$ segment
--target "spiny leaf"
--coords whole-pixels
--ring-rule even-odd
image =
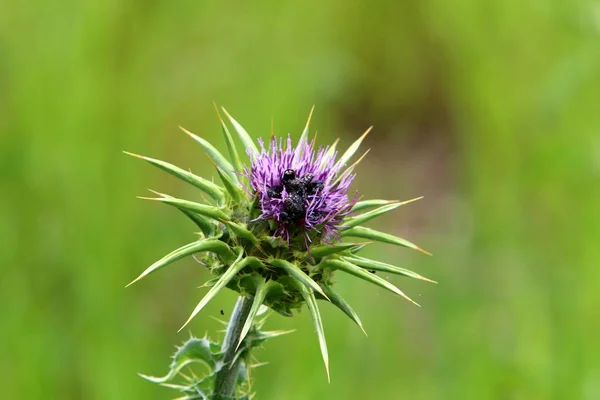
[[[201,215],[185,210],[187,209],[178,208],[179,212],[180,211],[189,218],[199,227],[206,237],[211,237],[214,233],[215,224]],[[175,198],[169,195],[150,190],[152,192],[160,196],[168,198]]]
[[[410,248],[421,252],[428,255],[432,255],[431,254],[412,243],[406,240],[396,236],[378,231],[373,229],[358,226],[346,230],[340,233],[342,236],[347,237],[349,236],[354,237],[358,237],[372,240],[401,246]]]
[[[286,271],[289,275],[297,280],[305,286],[322,294],[327,300],[328,298],[319,285],[311,278],[306,274],[297,266],[287,261],[279,259],[271,259],[266,261],[267,263],[276,267],[281,268]]]
[[[363,245],[363,243],[340,243],[342,244],[328,245],[323,245],[310,249],[310,256],[317,258],[321,258],[329,255],[345,251]]]
[[[330,381],[329,364],[328,357],[328,353],[324,331],[320,314],[314,293],[310,289],[306,287],[302,286],[301,289],[302,295],[306,302],[310,312],[315,328],[316,332],[318,336],[320,348],[324,362],[326,370],[328,382]]]
[[[361,137],[354,142],[340,158],[337,163],[337,165],[341,167],[347,163],[358,149],[359,148],[361,143],[366,136],[371,130],[374,127],[370,126]]]
[[[144,160],[176,177],[181,179],[193,185],[206,193],[218,202],[222,202],[224,193],[221,187],[206,179],[195,175],[188,171],[182,169],[176,166],[166,162],[124,151],[125,154]]]
[[[238,223],[230,221],[223,221],[237,236],[249,241],[254,245],[258,246],[259,242],[258,238],[249,230],[245,227]]]
[[[148,200],[160,201],[160,202],[174,206],[180,209],[199,214],[217,220],[230,220],[229,216],[223,212],[220,208],[204,204],[189,201],[158,193],[164,197],[158,198],[137,197],[137,198]]]
[[[252,325],[261,305],[262,305],[265,298],[273,281],[265,282],[264,278],[260,277],[261,281],[258,283],[256,292],[254,296],[253,302],[247,318],[242,329],[238,343],[235,350],[237,350],[249,331]]]
[[[415,198],[401,202],[393,200],[385,200],[375,199],[359,201],[352,207],[351,211],[356,212],[361,211],[365,209],[375,207],[396,203],[394,204],[405,205],[418,200],[423,199],[423,195],[419,197]]]
[[[178,332],[182,330],[208,303],[214,297],[233,279],[235,275],[245,267],[249,265],[257,265],[262,266],[262,263],[256,257],[247,257],[242,260],[243,251],[241,249],[238,258],[221,276],[217,282],[209,291],[205,296],[198,304],[193,311],[188,319],[178,331]]]
[[[298,143],[300,143],[304,141],[307,142],[308,140],[309,127],[311,119],[314,109],[314,104],[309,114],[308,119],[306,123],[303,131],[300,138]]]
[[[361,211],[365,209],[386,205],[394,203],[397,203],[397,201],[393,200],[369,199],[371,200],[367,200],[359,201],[352,207],[351,212],[356,212]]]
[[[341,228],[342,230],[351,228],[358,225],[362,224],[374,218],[398,208],[401,204],[396,203],[383,206],[378,208],[353,217],[347,218],[344,222]]]
[[[333,304],[341,310],[356,323],[366,336],[368,336],[361,322],[359,317],[351,307],[340,295],[335,292],[328,286],[322,285],[323,290],[327,294],[330,299],[331,303]]]
[[[223,120],[216,104],[213,103],[219,120],[222,128],[223,135],[224,135],[230,157],[234,167],[237,172],[242,173],[244,169],[243,164],[240,159],[238,151],[234,141],[226,125]]]
[[[246,148],[252,150],[255,154],[259,154],[258,149],[256,145],[244,128],[228,113],[226,109],[222,107],[223,111],[229,119],[241,140]]]
[[[280,336],[294,332],[295,332],[295,328],[291,330],[287,330],[267,331],[259,331],[255,333],[251,333],[248,337],[250,339],[256,343],[256,342],[263,341]]]
[[[321,263],[328,267],[338,269],[351,274],[362,279],[375,284],[391,291],[403,297],[417,306],[420,306],[395,286],[386,280],[374,274],[370,273],[347,261],[335,260],[328,260]]]
[[[188,210],[178,209],[186,216],[193,221],[206,237],[211,237],[214,232],[214,224],[204,217],[198,214],[189,212]]]
[[[217,167],[217,172],[223,183],[227,191],[235,203],[239,203],[241,200],[243,194],[242,189],[233,182],[230,178],[221,168]]]
[[[353,256],[346,256],[342,258],[364,269],[385,272],[401,275],[411,278],[427,281],[433,283],[437,283],[437,282],[424,277],[410,270],[374,260],[368,259],[363,257]]]
[[[179,372],[186,366],[192,363],[197,363],[197,362],[205,364],[212,369],[215,367],[216,363],[208,340],[204,339],[191,338],[181,347],[177,351],[173,357],[173,361],[170,366],[170,371],[165,377],[154,377],[140,374],[140,376],[152,382],[162,384],[176,377]]]
[[[210,239],[199,240],[181,247],[173,251],[154,263],[143,272],[143,273],[126,286],[129,286],[153,272],[189,255],[199,252],[209,251],[220,255],[226,260],[232,260],[235,255],[228,245],[220,240]]]
[[[234,170],[233,166],[227,160],[214,146],[204,139],[188,131],[184,128],[180,127],[181,130],[188,135],[198,143],[199,143],[204,150],[214,162],[217,165],[230,177],[233,182],[237,181],[237,175],[233,172]]]
[[[373,242],[365,242],[358,245],[357,243],[357,246],[353,248],[349,249],[350,253],[355,254],[359,252],[363,249],[368,245],[372,243]]]

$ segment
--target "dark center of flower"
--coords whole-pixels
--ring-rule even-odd
[[[293,169],[286,169],[283,173],[281,179],[283,185],[275,186],[270,186],[267,191],[267,195],[272,198],[281,198],[284,187],[287,195],[283,203],[284,207],[280,215],[281,221],[287,224],[294,223],[306,217],[306,209],[307,203],[310,197],[317,195],[320,190],[324,188],[324,183],[319,181],[313,181],[314,177],[312,174],[306,174],[302,177],[298,177]]]

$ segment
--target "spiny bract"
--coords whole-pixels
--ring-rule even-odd
[[[417,273],[395,266],[359,256],[358,252],[373,240],[424,251],[402,238],[360,226],[367,221],[417,199],[402,202],[381,200],[357,200],[356,194],[349,200],[347,191],[354,177],[354,170],[360,159],[348,166],[371,127],[339,157],[336,148],[337,140],[333,145],[315,150],[315,140],[308,140],[309,118],[296,147],[289,136],[285,142],[272,137],[268,151],[260,139],[260,150],[243,127],[223,109],[250,157],[250,166],[244,166],[230,131],[218,113],[229,155],[229,160],[207,141],[182,128],[184,132],[197,142],[213,161],[223,185],[219,185],[166,162],[130,153],[197,187],[212,199],[210,204],[198,203],[158,193],[158,197],[150,199],[174,206],[195,223],[201,231],[200,238],[173,251],[150,266],[132,283],[186,256],[202,253],[197,259],[209,268],[216,277],[204,284],[209,290],[193,311],[183,327],[205,307],[207,303],[226,287],[253,298],[253,305],[239,339],[239,344],[249,332],[260,306],[264,304],[284,316],[290,316],[306,302],[314,323],[328,375],[328,358],[322,322],[316,300],[330,301],[348,316],[364,331],[360,319],[347,302],[332,289],[332,276],[338,270],[385,288],[411,301],[401,290],[373,272],[381,271],[429,281]],[[369,240],[367,242],[349,243],[341,241],[348,236]]]

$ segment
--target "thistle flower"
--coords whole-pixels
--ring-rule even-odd
[[[283,139],[272,137],[269,151],[266,150],[262,139],[258,140],[261,150],[258,154],[248,150],[252,165],[245,170],[251,184],[251,195],[256,195],[262,211],[259,219],[277,221],[277,226],[274,235],[283,237],[289,247],[291,239],[304,237],[307,251],[310,243],[316,240],[328,243],[339,241],[338,228],[349,213],[356,200],[348,201],[348,190],[355,176],[350,168],[343,175],[337,176],[343,165],[336,161],[335,146],[328,146],[315,152],[315,141],[309,142],[302,138],[295,149],[289,134],[284,148]]]
[[[239,292],[244,303],[236,317],[241,328],[233,329],[234,317],[227,332],[235,332],[235,339],[228,334],[219,354],[226,350],[238,354],[229,360],[244,360],[255,343],[282,332],[260,333],[257,317],[263,305],[285,316],[289,316],[306,304],[314,322],[328,378],[329,374],[328,356],[323,325],[316,300],[329,301],[341,310],[364,331],[361,321],[350,306],[333,288],[334,272],[346,273],[386,289],[416,304],[398,288],[373,272],[380,271],[433,282],[412,271],[360,256],[359,252],[371,242],[377,241],[424,251],[415,245],[399,237],[362,226],[365,222],[413,201],[359,200],[356,194],[349,195],[349,188],[355,176],[354,170],[366,153],[349,165],[371,127],[338,158],[337,141],[330,146],[316,148],[315,139],[308,139],[309,118],[295,148],[289,135],[286,140],[272,136],[268,150],[261,138],[256,145],[244,128],[223,109],[250,158],[250,165],[244,166],[232,135],[217,110],[229,156],[229,160],[207,141],[182,128],[184,132],[197,142],[213,161],[223,186],[163,161],[127,153],[144,160],[193,185],[211,198],[207,203],[192,202],[156,192],[158,197],[149,199],[173,206],[194,222],[201,232],[198,239],[168,254],[147,268],[134,282],[184,257],[193,255],[216,276],[202,286],[210,288],[192,312],[182,329],[225,287]],[[361,238],[364,242],[344,242],[347,237]],[[218,380],[220,367],[210,376]]]

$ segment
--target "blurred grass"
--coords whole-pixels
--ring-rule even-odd
[[[278,134],[299,133],[312,103],[318,105],[313,123],[323,143],[341,135],[344,144],[374,123],[370,155],[355,186],[369,197],[411,198],[424,193],[427,198],[396,213],[398,219],[379,222],[436,254],[432,259],[382,246],[378,257],[405,265],[440,282],[438,286],[392,278],[424,306],[420,310],[384,292],[339,276],[339,286],[360,314],[370,336],[366,338],[344,316],[324,304],[325,331],[330,345],[332,384],[327,384],[314,333],[306,314],[290,319],[273,316],[270,327],[299,330],[269,343],[257,356],[270,364],[256,371],[257,398],[506,399],[595,399],[600,397],[600,347],[597,343],[600,218],[598,211],[600,68],[598,5],[588,1],[429,2],[307,2],[299,6],[274,1],[255,6],[234,3],[182,2],[171,5],[156,2],[0,3],[0,253],[4,257],[0,277],[0,370],[3,398],[58,398],[62,399],[169,398],[175,394],[142,381],[135,373],[161,374],[173,347],[188,334],[174,334],[203,292],[194,289],[207,275],[190,259],[129,289],[122,288],[148,264],[191,238],[193,227],[173,211],[134,199],[149,187],[192,198],[199,194],[120,152],[126,150],[168,160],[199,173],[211,174],[208,159],[176,128],[179,124],[222,145],[211,102],[222,104],[254,135],[268,136],[272,115]],[[209,316],[231,308],[235,297],[229,293],[205,310],[190,327],[196,335],[215,334],[219,326]]]

